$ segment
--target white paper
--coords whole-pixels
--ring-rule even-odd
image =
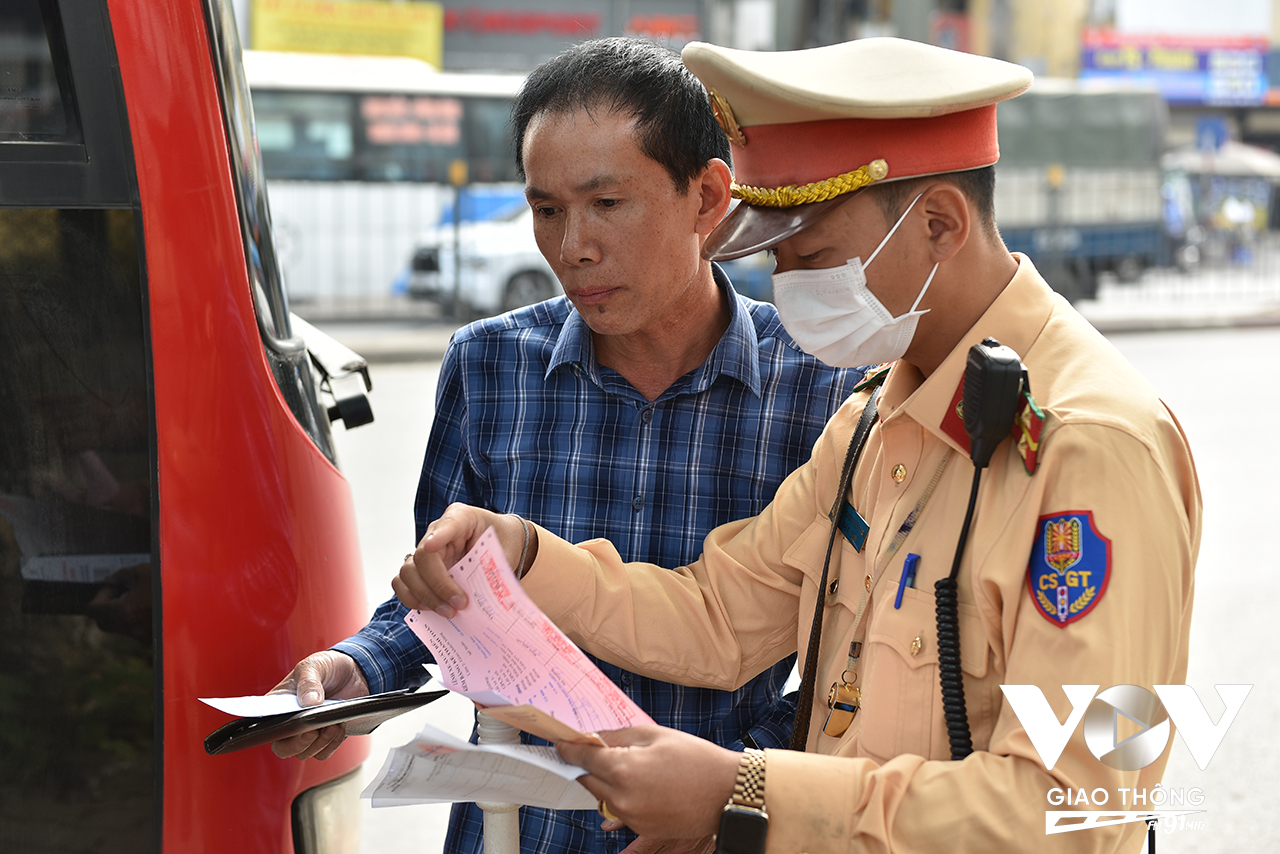
[[[554,809],[594,809],[598,801],[575,779],[587,772],[563,761],[553,748],[528,745],[474,745],[427,725],[410,744],[392,749],[379,773],[362,794],[375,808],[417,804],[459,802],[514,803]]]
[[[440,667],[442,685],[485,705],[531,705],[584,734],[654,723],[651,718],[597,668],[532,602],[514,577],[492,527],[481,536],[471,551],[448,571],[468,596],[469,604],[450,620],[430,611],[411,611],[404,620],[431,651]]]
[[[296,695],[292,693],[276,693],[272,694],[237,697],[211,698],[198,698],[203,702],[219,710],[238,718],[249,717],[263,717],[300,711],[303,707],[299,705]],[[321,705],[326,705],[341,701],[327,698]]]

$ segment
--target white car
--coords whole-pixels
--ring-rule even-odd
[[[439,226],[426,235],[412,254],[407,289],[411,297],[432,300],[448,308],[452,307],[456,291],[460,310],[476,316],[489,316],[553,297],[562,293],[558,280],[537,248],[532,229],[532,209],[521,203],[505,214],[486,221],[462,223],[457,229],[451,224]],[[455,263],[455,239],[462,262],[460,271]]]

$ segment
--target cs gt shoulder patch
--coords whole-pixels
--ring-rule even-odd
[[[1061,627],[1080,619],[1092,610],[1102,598],[1108,586],[1111,568],[1111,541],[1096,529],[1091,511],[1073,511],[1040,517],[1029,563],[1028,586],[1032,600],[1039,612],[1053,624]]]

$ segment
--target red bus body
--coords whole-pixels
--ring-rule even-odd
[[[202,738],[229,719],[197,698],[265,693],[301,658],[350,634],[366,622],[367,612],[352,497],[347,481],[292,412],[273,373],[255,303],[238,200],[237,173],[217,69],[212,16],[203,0],[104,0],[127,118],[126,136],[136,177],[135,220],[141,223],[142,294],[149,344],[153,437],[152,528],[156,745],[155,839],[164,853],[295,852],[292,808],[299,793],[354,771],[369,753],[366,739],[351,739],[326,763],[278,760],[265,746],[222,756],[206,756]],[[159,555],[158,597],[153,564]]]
[[[110,0],[111,20],[128,110],[146,238],[159,468],[163,615],[164,745],[164,850],[185,852],[292,851],[289,808],[298,792],[357,767],[369,751],[364,740],[349,741],[327,763],[280,761],[264,747],[218,757],[205,756],[201,740],[228,718],[198,702],[200,696],[234,696],[267,691],[299,659],[356,631],[368,618],[351,494],[345,478],[316,448],[290,413],[271,377],[252,304],[225,128],[202,3]]]

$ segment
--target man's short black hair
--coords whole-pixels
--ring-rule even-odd
[[[873,185],[876,200],[888,224],[893,225],[914,196],[929,181],[941,180],[956,185],[969,201],[976,213],[979,226],[987,236],[998,236],[994,210],[995,165],[977,169],[947,173],[888,183],[879,186]]]
[[[512,123],[518,173],[525,177],[522,144],[530,122],[539,114],[562,115],[577,109],[615,111],[632,114],[636,120],[636,141],[641,150],[667,171],[681,194],[711,159],[718,158],[730,164],[729,142],[717,122],[702,84],[686,69],[675,53],[647,40],[617,37],[585,41],[546,61],[531,72],[513,105]]]

